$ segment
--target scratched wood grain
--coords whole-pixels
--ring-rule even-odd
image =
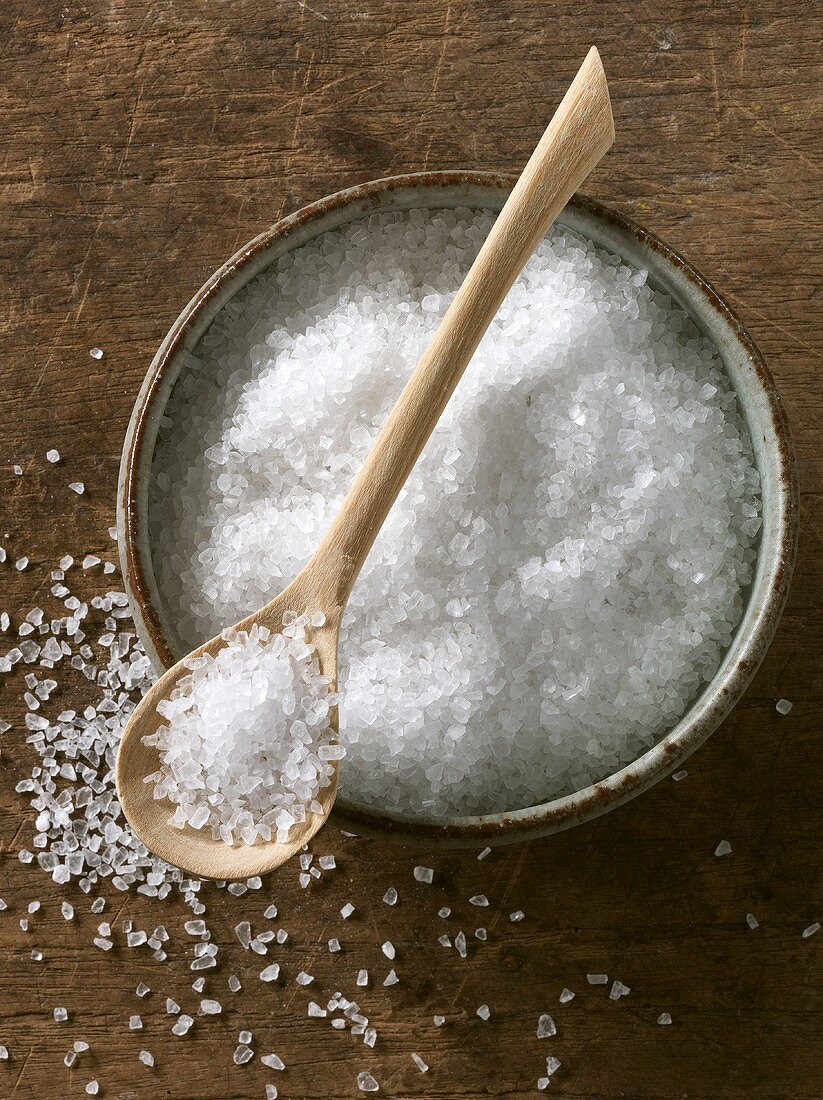
[[[820,224],[820,32],[815,5],[757,2],[541,3],[537,0],[311,0],[5,0],[0,11],[2,386],[0,393],[0,535],[11,556],[30,555],[28,571],[0,566],[0,605],[15,621],[47,591],[46,571],[64,552],[108,553],[120,443],[138,386],[156,345],[191,292],[242,241],[308,200],[374,176],[429,167],[518,168],[590,43],[599,45],[610,76],[619,141],[588,188],[686,252],[738,307],[770,362],[788,408],[801,467],[804,527],[794,587],[777,639],[740,707],[690,763],[685,782],[668,782],[606,818],[556,838],[488,857],[408,851],[328,833],[316,848],[338,854],[339,870],[306,894],[289,870],[240,900],[210,888],[204,893],[221,961],[206,985],[225,1010],[177,1040],[162,1009],[167,994],[196,1010],[181,904],[113,895],[106,914],[151,927],[161,919],[173,933],[168,966],[121,948],[104,956],[90,944],[98,921],[75,886],[62,888],[15,857],[32,836],[32,814],[13,786],[32,764],[20,731],[19,684],[0,686],[0,715],[16,724],[0,741],[0,898],[0,1038],[12,1055],[0,1068],[0,1096],[77,1097],[94,1076],[104,1097],[253,1098],[275,1077],[283,1097],[331,1100],[358,1095],[356,1073],[370,1068],[386,1097],[518,1097],[532,1093],[550,1052],[563,1061],[549,1092],[589,1100],[805,1100],[820,1097],[820,936],[801,940],[801,930],[819,917],[821,503]],[[377,980],[357,998],[380,1033],[374,1052],[306,1015],[308,995],[290,982],[263,988],[255,978],[264,961],[240,950],[231,928],[242,916],[257,921],[272,899],[292,937],[280,954],[290,975],[302,966],[316,975],[316,999],[354,990],[356,969],[368,966]],[[252,1029],[256,1053],[276,1050],[289,1067],[281,1075],[230,1061],[239,1028]],[[435,943],[438,934],[484,924],[490,934],[464,961]],[[617,1004],[585,981],[600,970],[632,987]],[[384,990],[384,939],[395,942],[401,984]],[[548,1010],[559,1023],[555,1040],[535,1039],[537,1015]],[[62,1055],[80,1037],[93,1047],[68,1071]],[[27,934],[18,921],[33,898],[44,903]],[[413,881],[418,861],[437,869],[432,887]],[[73,926],[58,914],[64,896],[79,907]],[[401,894],[393,911],[379,900],[390,884]],[[432,1068],[421,1076],[408,1057],[417,1049]],[[786,719],[773,710],[781,694],[795,701]],[[42,456],[52,444],[65,456],[55,469]],[[82,500],[65,489],[75,477],[89,486]],[[358,911],[344,926],[337,912],[347,899]],[[155,1053],[154,1071],[135,1059],[141,1047]],[[237,997],[225,990],[229,972],[245,983]],[[481,890],[491,899],[487,911],[467,904]],[[721,838],[734,847],[724,860],[711,854]],[[56,1004],[69,1008],[69,1024],[52,1021]],[[132,992],[141,979],[153,989],[142,1002]],[[578,994],[569,1005],[557,1004],[563,985]],[[143,1031],[126,1029],[133,1012],[143,1015]],[[344,944],[333,957],[324,946],[333,934]],[[93,343],[106,348],[101,364],[87,355]],[[474,1012],[483,1001],[493,1010],[486,1024]],[[672,1013],[672,1027],[656,1026],[661,1011]]]

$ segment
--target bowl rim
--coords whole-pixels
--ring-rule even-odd
[[[719,668],[673,729],[629,764],[582,790],[527,808],[495,814],[423,820],[414,815],[353,804],[338,796],[330,822],[349,832],[407,843],[441,844],[452,847],[492,846],[555,833],[592,819],[627,802],[669,774],[710,736],[743,694],[767,650],[785,604],[797,547],[799,499],[796,459],[784,407],[771,374],[749,331],[723,296],[682,255],[633,220],[580,193],[570,200],[565,212],[599,222],[653,255],[702,299],[714,318],[742,348],[752,369],[755,389],[766,407],[771,438],[764,434],[764,444],[776,463],[772,489],[771,557],[757,604],[750,598]],[[361,206],[350,220],[378,210],[385,195],[405,190],[470,187],[506,194],[516,182],[516,175],[481,171],[429,171],[380,178],[335,192],[292,213],[244,244],[203,283],[175,320],[153,358],[137,398],[124,441],[117,496],[117,529],[123,579],[138,633],[153,663],[168,666],[175,660],[150,595],[154,581],[150,552],[141,550],[141,525],[148,517],[141,491],[148,423],[162,389],[167,369],[195,324],[201,322],[229,282],[244,268],[300,227],[352,206]]]

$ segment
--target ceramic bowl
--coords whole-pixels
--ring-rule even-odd
[[[338,796],[331,823],[356,833],[409,843],[467,847],[502,844],[558,832],[612,810],[667,776],[706,740],[736,704],[761,661],[774,634],[785,601],[796,549],[798,494],[794,452],[782,404],[772,378],[752,338],[727,302],[684,258],[641,227],[589,198],[576,196],[557,220],[634,265],[648,270],[651,283],[671,295],[717,347],[747,423],[762,484],[763,520],[755,572],[740,624],[718,670],[674,728],[634,762],[583,790],[542,804],[505,813],[441,819],[383,811]],[[158,673],[180,658],[154,576],[148,534],[148,480],[159,423],[188,351],[193,349],[220,309],[243,287],[282,255],[327,231],[374,212],[460,207],[500,210],[516,178],[481,172],[431,172],[378,180],[333,194],[283,219],[242,247],[207,280],[179,315],[157,351],[138,396],[124,444],[118,490],[118,529],[122,569],[138,633]]]

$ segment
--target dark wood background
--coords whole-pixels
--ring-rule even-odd
[[[107,914],[172,931],[170,965],[120,947],[105,957],[90,944],[97,921],[76,886],[60,887],[15,857],[32,836],[32,814],[13,786],[29,767],[16,685],[0,686],[0,715],[16,724],[0,741],[0,898],[0,1039],[12,1052],[0,1069],[0,1096],[77,1097],[93,1075],[104,1097],[259,1098],[272,1079],[286,1098],[357,1097],[356,1073],[369,1068],[387,1097],[518,1097],[532,1093],[550,1052],[563,1061],[548,1093],[585,1099],[804,1100],[821,1096],[819,935],[803,940],[800,931],[822,915],[819,887],[821,562],[820,353],[820,8],[815,4],[663,0],[542,3],[538,0],[232,0],[4,0],[0,13],[2,376],[0,395],[0,534],[13,557],[27,552],[34,564],[22,575],[0,566],[0,606],[17,618],[47,591],[47,571],[64,552],[108,552],[121,439],[141,378],[163,333],[196,287],[237,246],[281,215],[336,189],[377,176],[432,167],[520,168],[590,43],[599,45],[611,81],[618,140],[587,189],[681,248],[728,296],[753,331],[781,388],[796,441],[803,490],[801,547],[791,597],[776,640],[742,704],[691,762],[685,782],[668,782],[604,819],[541,843],[497,852],[480,864],[469,855],[406,851],[328,832],[315,847],[338,854],[339,870],[305,893],[291,868],[240,900],[208,888],[209,923],[223,951],[206,989],[227,1007],[183,1039],[172,1037],[161,1003],[167,994],[196,1009],[181,906],[114,894]],[[305,1015],[306,993],[291,983],[262,987],[255,977],[263,961],[241,952],[230,929],[242,917],[256,918],[275,899],[292,939],[278,956],[317,975],[315,996],[352,991],[358,966],[386,973],[380,943],[394,940],[401,985],[364,990],[359,1000],[380,1034],[375,1051]],[[230,1061],[239,1027],[253,1029],[257,1054],[275,1049],[289,1066],[282,1075]],[[487,944],[472,943],[465,962],[435,943],[440,931],[489,927]],[[604,971],[632,988],[618,1004],[585,983],[586,971]],[[558,1022],[557,1039],[535,1039],[537,1015],[548,1010]],[[93,1045],[70,1072],[61,1058],[78,1037]],[[411,868],[422,861],[437,869],[432,887],[414,882]],[[29,934],[17,923],[34,897],[44,902]],[[79,905],[75,926],[59,918],[64,896]],[[491,898],[489,910],[473,909],[466,900],[480,890]],[[402,895],[394,911],[379,901],[389,884]],[[231,971],[245,981],[237,998],[224,990]],[[408,1059],[414,1049],[432,1065],[423,1077]],[[89,486],[81,500],[64,488],[73,476]],[[337,911],[350,898],[358,913],[344,926]],[[135,1060],[144,1046],[158,1059],[153,1071]],[[53,444],[65,459],[54,469],[42,457]],[[795,701],[785,719],[774,712],[779,695]],[[53,1023],[53,1006],[69,1008],[70,1024]],[[130,1013],[142,1012],[144,1031],[127,1031]],[[337,933],[342,954],[328,956],[325,940]],[[578,993],[571,1005],[557,1004],[563,985]],[[732,856],[713,857],[720,839],[732,842]],[[132,994],[141,979],[153,988],[144,1002]],[[474,1016],[483,1001],[493,1008],[488,1024]],[[88,358],[93,343],[106,349],[101,364]],[[29,961],[33,945],[47,954],[42,965]],[[435,916],[444,903],[455,909],[449,922]],[[671,1028],[655,1024],[661,1011],[673,1014]]]

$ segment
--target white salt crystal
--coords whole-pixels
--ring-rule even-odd
[[[778,713],[784,716],[788,714],[792,709],[793,703],[786,699],[782,698],[777,701],[775,709],[776,709]]]
[[[383,985],[387,987],[399,983],[399,979],[394,969],[393,968],[389,970],[389,972],[384,980]]]
[[[222,1013],[222,1005],[215,999],[201,999],[199,1010],[202,1015],[213,1015]]]
[[[479,894],[470,898],[469,900],[472,905],[480,907],[485,907],[489,905],[488,898],[483,894]]]
[[[46,457],[49,463],[57,463],[60,459],[60,452],[56,449],[51,449],[46,452]]]
[[[235,1050],[233,1056],[233,1060],[236,1065],[240,1065],[248,1063],[254,1056],[251,1048],[243,1044],[239,1044]]]
[[[802,938],[806,939],[817,933],[821,928],[820,922],[814,922],[803,930],[802,934]]]
[[[85,491],[85,486],[83,482],[79,481],[69,483],[69,489],[76,493],[78,495],[82,495]]]
[[[361,1071],[357,1077],[357,1084],[360,1091],[367,1092],[375,1092],[379,1091],[379,1085],[375,1078],[368,1071]]]
[[[310,984],[314,981],[314,977],[306,972],[301,970],[297,975],[295,979],[296,983],[299,985],[305,986]]]
[[[423,866],[416,866],[413,871],[414,877],[418,882],[429,884],[433,881],[433,869]]]
[[[554,1056],[549,1056],[546,1061],[546,1071],[547,1077],[551,1077],[561,1066],[561,1061]]]
[[[485,847],[477,856],[478,862],[484,859],[490,854],[492,849],[489,847]]]
[[[273,1053],[266,1055],[262,1055],[260,1058],[261,1063],[269,1068],[277,1070],[285,1070],[285,1064],[277,1054]]]
[[[148,1067],[154,1067],[155,1062],[153,1055],[147,1050],[141,1050],[138,1055],[138,1059],[140,1062]]]
[[[364,987],[368,985],[369,977],[367,969],[360,969],[357,976],[356,983],[359,987]]]
[[[172,1033],[178,1036],[185,1036],[190,1029],[194,1021],[193,1018],[186,1014],[180,1014],[172,1028]]]
[[[389,887],[383,897],[384,903],[391,906],[395,905],[398,899],[398,895],[397,890],[393,887]]]
[[[664,1012],[659,1015],[657,1022],[660,1025],[670,1025],[672,1022],[672,1017],[668,1012]]]
[[[412,1052],[410,1057],[421,1073],[427,1072],[429,1068],[428,1064],[424,1060],[420,1055],[415,1052]]]
[[[0,1044],[0,1060],[9,1060],[9,1051],[6,1045]]]
[[[549,1014],[541,1014],[538,1020],[537,1033],[537,1038],[540,1039],[556,1035],[557,1033],[556,1026],[552,1018]]]
[[[683,769],[673,773],[672,777],[673,781],[678,782],[683,780],[688,774],[688,770]]]
[[[278,1096],[278,1091],[277,1086],[271,1083],[267,1083],[265,1086],[265,1096],[266,1100],[277,1100]]]
[[[441,1015],[433,1015],[433,1021],[436,1027],[442,1027],[445,1022],[445,1017]]]
[[[525,913],[521,910],[516,910],[510,914],[510,921],[514,923],[522,921],[524,919]]]
[[[732,848],[729,842],[725,840],[719,842],[714,852],[715,856],[720,857],[730,854],[732,852]]]
[[[91,348],[89,353],[92,358],[96,360],[100,360],[103,358],[104,354],[103,350],[97,346]]]
[[[448,918],[451,914],[451,907],[443,907],[438,911],[438,915],[442,918]]]
[[[608,975],[601,973],[587,973],[587,980],[590,985],[604,985],[608,983]]]
[[[87,1083],[85,1087],[85,1092],[89,1095],[97,1095],[99,1091],[99,1084],[97,1080],[93,1079]]]
[[[622,997],[630,993],[630,987],[615,979],[609,994],[609,998],[613,1000],[618,1000]]]
[[[128,1025],[130,1030],[137,1030],[142,1029],[143,1025],[141,1017],[137,1015],[130,1016]]]
[[[387,941],[382,944],[382,953],[390,960],[394,960],[396,953],[394,946],[390,941]]]
[[[347,903],[341,908],[340,913],[344,920],[349,918],[355,910],[355,908],[351,903]]]
[[[280,967],[278,963],[273,963],[260,972],[260,980],[267,983],[274,981],[279,977]]]
[[[749,928],[753,930],[759,928],[759,922],[753,913],[746,913],[746,922]]]
[[[275,905],[271,904],[266,909],[263,914],[265,919],[272,919],[276,918],[278,914],[278,910]]]
[[[63,1007],[56,1007],[53,1011],[54,1020],[57,1022],[66,1022],[68,1019],[68,1011]]]
[[[477,1016],[486,1021],[490,1018],[491,1012],[490,1007],[486,1004],[481,1004],[476,1011]]]
[[[564,988],[561,992],[559,999],[560,1003],[567,1003],[572,1000],[575,996],[574,992],[567,988]]]
[[[330,953],[338,953],[341,949],[340,941],[336,938],[331,938],[328,942],[328,946]]]

